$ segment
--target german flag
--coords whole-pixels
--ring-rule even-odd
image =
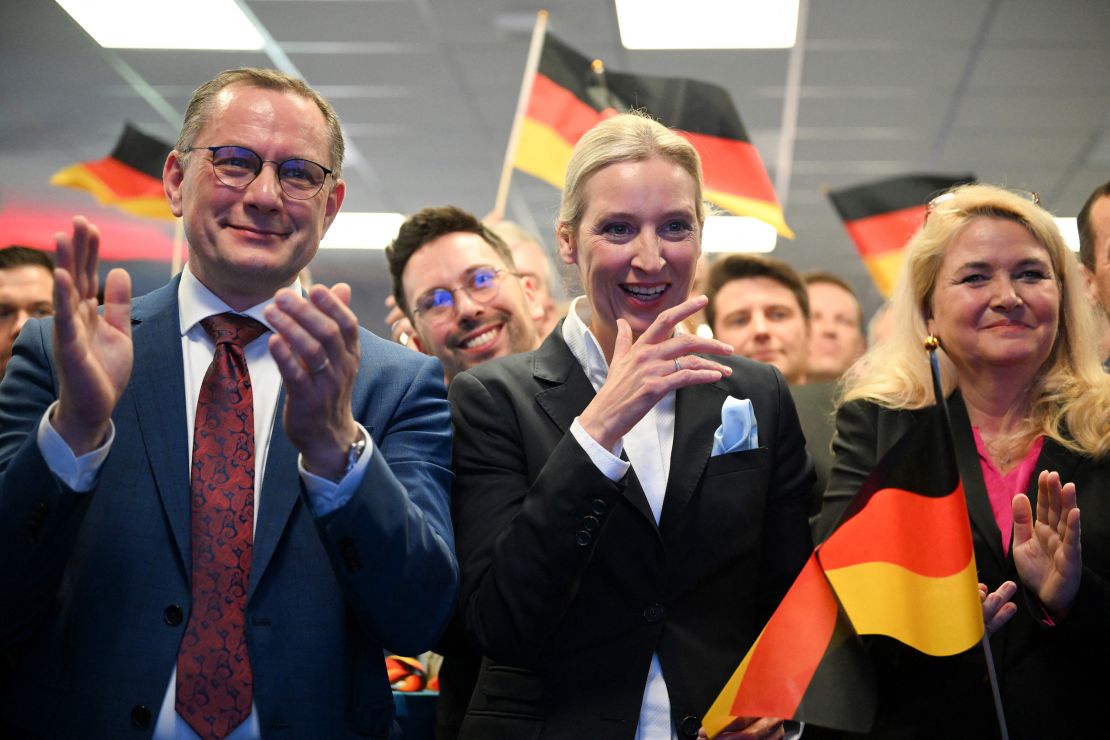
[[[630,109],[643,109],[664,124],[679,131],[694,145],[702,159],[706,199],[734,214],[756,217],[774,226],[781,235],[792,238],[765,167],[750,140],[728,92],[718,85],[687,79],[648,76],[605,71],[571,47],[547,33],[530,95],[513,166],[562,189],[571,151],[582,135],[599,121]]]
[[[868,634],[889,636],[929,655],[950,656],[975,646],[984,633],[976,569],[966,503],[947,425],[940,406],[887,453],[850,503],[837,527],[818,548],[702,722],[712,738],[737,717],[775,716],[856,732],[868,731],[875,708],[874,679],[857,637]]]
[[[173,146],[148,135],[128,123],[110,156],[99,160],[75,164],[55,173],[49,181],[53,185],[88,191],[102,204],[114,206],[138,216],[171,220],[175,219],[165,197],[162,182],[162,170],[168,154]]]
[[[975,175],[913,174],[836,190],[829,190],[827,194],[861,256],[880,294],[885,297],[890,295],[901,267],[904,247],[923,222],[926,205],[932,197],[954,186],[975,181]]]

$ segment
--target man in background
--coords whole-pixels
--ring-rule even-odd
[[[386,253],[393,284],[393,300],[413,326],[412,347],[441,360],[448,383],[458,373],[489,360],[537,348],[540,341],[535,325],[544,313],[537,300],[531,283],[522,277],[505,242],[473,215],[454,206],[428,207],[407,218]]]
[[[837,381],[853,362],[861,356],[867,347],[863,332],[861,306],[852,288],[844,279],[832,272],[820,270],[808,272],[804,276],[810,305],[809,340],[806,378],[809,383],[830,382]]]
[[[810,304],[806,285],[793,267],[780,260],[759,255],[733,254],[713,262],[709,271],[706,293],[709,300],[706,310],[706,317],[715,337],[733,345],[736,354],[774,365],[792,386],[807,382]]]
[[[50,255],[44,252],[24,246],[10,246],[0,250],[0,378],[2,378],[11,355],[12,347],[21,329],[29,318],[42,318],[53,314],[54,262]]]
[[[490,231],[500,237],[509,248],[518,273],[532,289],[542,312],[536,320],[537,335],[541,341],[552,331],[563,314],[553,296],[554,265],[547,251],[537,237],[511,221],[500,221],[489,224]]]
[[[1110,277],[1110,180],[1093,191],[1078,214],[1077,222],[1080,244],[1079,256],[1082,269],[1087,279],[1092,303],[1101,309],[1104,329],[1104,341],[1101,350],[1108,371],[1110,371],[1110,320]]]

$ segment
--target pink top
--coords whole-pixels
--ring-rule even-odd
[[[1013,517],[1011,503],[1014,496],[1027,490],[1036,462],[1040,454],[1044,440],[1043,436],[1038,436],[1031,445],[1021,463],[1005,474],[998,471],[991,460],[977,427],[972,427],[984,481],[994,516],[1001,532],[1003,552],[1008,555],[1012,538]]]

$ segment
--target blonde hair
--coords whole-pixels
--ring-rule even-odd
[[[584,197],[585,185],[593,174],[611,164],[628,161],[641,161],[657,156],[673,161],[690,175],[695,185],[695,205],[699,231],[704,222],[706,213],[702,195],[703,187],[702,169],[699,155],[690,142],[675,132],[643,113],[634,111],[603,120],[584,134],[575,146],[568,164],[557,223],[557,229],[577,230],[585,208]]]
[[[1076,260],[1065,244],[1050,214],[1019,194],[991,185],[964,185],[950,191],[907,245],[905,260],[890,303],[893,314],[893,334],[887,342],[869,350],[845,375],[839,404],[862,398],[892,409],[917,409],[935,404],[927,354],[923,347],[937,276],[951,242],[974,218],[985,217],[1008,219],[1021,224],[1047,250],[1060,294],[1059,324],[1054,345],[1030,388],[1030,412],[1025,422],[1030,432],[1043,434],[1069,449],[1099,457],[1110,455],[1110,376],[1104,372],[1098,357],[1098,335],[1091,306],[1085,296]],[[957,375],[954,365],[943,352],[939,353],[946,395],[956,387]]]

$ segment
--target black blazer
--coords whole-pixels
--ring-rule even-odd
[[[652,653],[659,654],[679,737],[694,737],[706,711],[738,664],[812,550],[805,512],[813,475],[791,397],[780,374],[771,367],[735,357],[725,360],[735,369],[731,379],[678,390],[672,462],[659,526],[633,472],[613,483],[598,471],[568,429],[596,393],[557,329],[537,351],[490,362],[455,377],[450,389],[456,433],[453,511],[462,579],[461,608],[467,631],[486,656],[460,738],[633,738]],[[753,400],[760,448],[709,457],[723,402],[729,395]]]
[[[1045,469],[1058,471],[1063,482],[1075,482],[1082,519],[1081,543],[1084,567],[1080,591],[1070,615],[1056,627],[1046,628],[1040,622],[1040,608],[1027,592],[1019,592],[1017,616],[990,639],[1010,738],[1102,737],[1106,724],[1100,712],[1110,693],[1110,490],[1110,460],[1097,461],[1046,439],[1027,491],[1036,511],[1037,473]],[[880,704],[873,737],[923,738],[928,737],[993,738],[998,732],[982,648],[949,658],[930,658],[885,638],[867,638],[879,672]],[[839,409],[834,447],[835,459],[819,527],[822,535],[833,525],[847,503],[884,454],[914,424],[935,422],[933,408],[913,411],[889,410],[864,401],[853,401]],[[1020,584],[1012,557],[1003,554],[1001,535],[989,503],[965,405],[957,391],[948,401],[953,423],[957,456],[969,511],[979,579],[993,590],[1008,579]],[[824,737],[830,734],[807,728],[805,736]]]

